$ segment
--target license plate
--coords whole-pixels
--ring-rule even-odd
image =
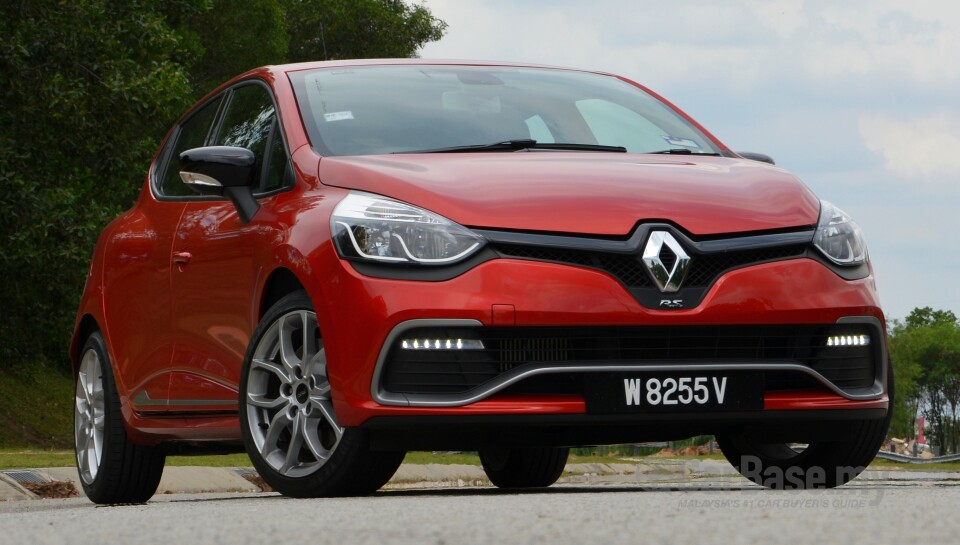
[[[591,375],[585,381],[586,411],[593,413],[663,412],[700,412],[722,410],[759,410],[763,408],[763,381],[761,373],[733,371],[727,372],[673,373],[620,373]]]

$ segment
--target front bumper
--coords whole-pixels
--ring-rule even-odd
[[[844,279],[816,260],[800,258],[757,265],[731,271],[716,280],[695,308],[682,310],[655,310],[644,307],[618,280],[600,271],[568,265],[511,259],[491,259],[451,279],[432,282],[375,278],[358,273],[350,262],[340,261],[330,290],[318,287],[311,295],[317,304],[338,420],[345,426],[359,426],[371,419],[425,417],[562,416],[599,422],[598,416],[587,414],[584,398],[573,393],[540,395],[511,393],[505,387],[485,392],[480,396],[417,402],[390,396],[381,386],[385,348],[393,333],[415,320],[465,320],[475,327],[725,326],[759,324],[796,325],[812,324],[833,325],[852,318],[873,324],[877,331],[876,380],[873,386],[853,392],[830,387],[826,382],[812,389],[765,393],[764,409],[750,418],[772,418],[781,411],[873,410],[880,418],[887,408],[883,319],[871,276],[855,280]],[[724,413],[728,421],[744,417]],[[579,372],[602,372],[586,369]]]

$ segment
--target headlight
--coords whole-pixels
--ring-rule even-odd
[[[859,265],[869,260],[865,238],[860,228],[845,212],[825,201],[821,201],[821,210],[818,226],[813,241],[814,245],[826,256],[832,261],[840,265]]]
[[[352,192],[334,208],[331,220],[331,227],[336,248],[342,258],[368,260],[373,262],[429,265],[446,265],[465,259],[481,248],[485,242],[482,237],[452,221],[426,210],[392,199],[368,193]]]

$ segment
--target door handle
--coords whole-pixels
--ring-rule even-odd
[[[189,252],[173,252],[172,257],[173,263],[180,265],[189,263],[192,258],[192,254]]]

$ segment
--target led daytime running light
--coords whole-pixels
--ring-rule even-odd
[[[485,348],[481,340],[477,339],[448,338],[444,339],[435,338],[433,339],[426,338],[420,339],[401,339],[401,348],[407,350],[482,350]]]
[[[860,334],[858,335],[839,335],[829,336],[826,342],[826,346],[831,347],[858,347],[867,346],[871,344],[869,335]]]

